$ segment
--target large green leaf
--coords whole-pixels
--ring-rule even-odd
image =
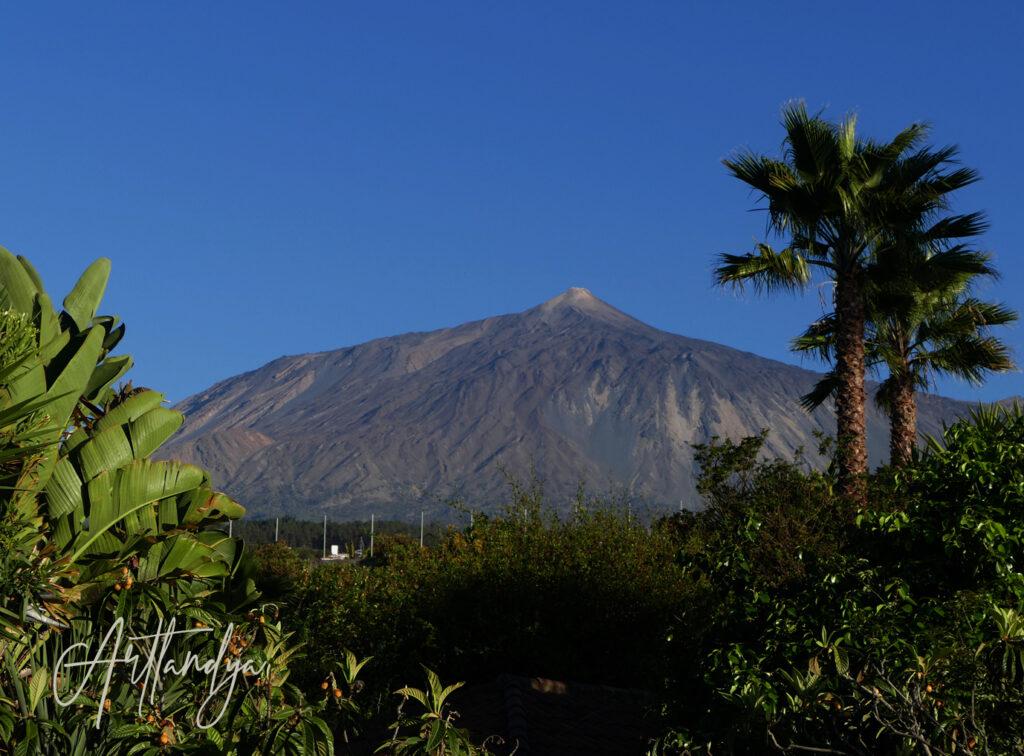
[[[47,396],[51,401],[50,413],[51,421],[58,427],[67,427],[71,413],[85,389],[88,383],[98,359],[102,345],[103,333],[101,328],[90,329],[83,343],[59,373],[47,392]]]
[[[19,363],[5,381],[9,397],[12,403],[27,403],[40,398],[46,393],[46,378],[43,364],[36,355],[31,355],[24,361]],[[40,414],[49,414],[49,412],[43,412]]]
[[[91,401],[104,389],[125,375],[132,366],[132,357],[127,355],[108,358],[96,366],[83,395]]]
[[[58,322],[56,332],[49,338],[44,339],[43,331],[40,331],[40,345],[39,356],[42,362],[47,365],[66,349],[71,342],[72,335],[70,331],[66,330],[61,330]]]
[[[53,473],[46,484],[45,490],[50,518],[58,518],[78,510],[84,518],[84,505],[82,495],[82,481],[78,475],[72,462],[67,458],[62,458],[56,463]]]
[[[33,321],[36,325],[39,333],[38,338],[38,344],[44,344],[49,342],[60,336],[60,329],[59,322],[50,299],[44,292],[40,291],[35,296],[33,315]]]
[[[158,510],[158,524],[161,530],[178,528],[180,524],[178,514],[178,507],[175,500],[169,498],[161,501]]]
[[[104,341],[104,349],[107,353],[114,348],[120,341],[123,337],[125,330],[124,324],[118,325],[119,319],[117,316],[110,316],[104,315],[94,317],[90,323],[94,326],[101,326],[107,334]]]
[[[111,263],[108,258],[100,258],[93,262],[82,275],[71,291],[65,298],[63,303],[64,309],[72,318],[80,331],[84,331],[96,315],[96,311],[102,298],[109,275]]]
[[[175,462],[155,462],[148,459],[137,459],[128,466],[119,471],[117,482],[117,495],[125,508],[133,508],[137,503],[148,502],[155,504],[163,499],[176,496],[194,489],[201,477],[201,470],[193,466]],[[152,507],[146,515],[139,515],[146,520],[148,529],[157,530],[156,507]]]
[[[187,506],[181,517],[182,524],[191,525],[199,525],[207,521],[213,521],[223,519],[237,519],[244,515],[244,508],[225,494],[200,488],[188,493],[187,498]]]
[[[37,290],[32,277],[14,255],[5,248],[0,247],[0,309],[11,309],[26,315],[32,315],[35,295]]]
[[[78,427],[73,430],[64,440],[61,451],[64,456],[76,456],[76,450],[90,439],[89,431],[82,427]]]
[[[37,293],[44,293],[44,287],[41,278],[35,268],[27,259],[20,255],[18,255],[16,259],[20,263],[34,286]]]
[[[436,718],[431,726],[430,735],[424,748],[429,752],[433,752],[442,743],[445,733],[444,721]]]
[[[87,482],[86,487],[88,499],[88,530],[84,531],[85,538],[76,539],[76,546],[84,540],[91,540],[91,546],[85,553],[115,554],[123,548],[124,544],[113,532],[113,526],[124,520],[130,509],[121,507],[113,488],[113,483],[117,472],[105,470]]]
[[[158,541],[149,546],[142,556],[140,556],[137,572],[140,580],[145,581],[154,581],[160,578],[160,566],[163,557],[168,547],[169,541]]]
[[[146,412],[161,406],[163,399],[163,395],[155,391],[145,391],[132,395],[110,410],[95,422],[94,427],[99,431],[117,425],[122,425],[139,417]]]
[[[160,566],[160,572],[162,577],[179,570],[198,576],[211,577],[227,574],[227,565],[221,562],[214,562],[215,552],[208,546],[185,534],[176,536]],[[213,568],[210,564],[217,564]]]
[[[117,426],[103,430],[91,437],[89,441],[79,447],[78,454],[79,467],[82,479],[87,482],[105,471],[118,468],[128,464],[134,459],[130,442],[122,427]]]
[[[184,421],[184,416],[179,412],[161,407],[157,407],[144,414],[129,424],[128,428],[130,441],[136,458],[140,458],[148,456],[154,452],[175,433]]]

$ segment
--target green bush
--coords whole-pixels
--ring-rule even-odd
[[[308,705],[286,678],[293,651],[269,607],[258,603],[240,544],[213,527],[243,513],[241,506],[211,489],[209,476],[198,468],[174,462],[154,462],[148,457],[182,424],[181,414],[162,407],[163,397],[154,391],[112,387],[131,366],[131,357],[110,355],[125,333],[115,317],[96,315],[109,272],[109,260],[99,260],[87,269],[56,313],[32,265],[0,248],[0,331],[0,513],[0,754],[182,754],[332,753],[332,741],[316,705]],[[110,663],[118,630],[127,638],[117,649],[122,661],[130,645],[139,656],[134,663]],[[158,633],[189,630],[163,643]],[[85,667],[94,655],[105,663]],[[99,648],[104,637],[112,638],[101,654]]]
[[[474,515],[472,527],[462,531],[451,529],[437,547],[424,550],[411,540],[391,539],[369,567],[330,565],[311,571],[297,590],[291,616],[302,625],[310,657],[339,661],[346,649],[375,660],[366,677],[373,690],[383,692],[419,675],[419,663],[438,670],[447,678],[482,682],[505,672],[634,687],[657,688],[663,675],[660,658],[664,629],[689,600],[690,584],[673,562],[678,543],[671,528],[645,528],[615,501],[590,499],[581,492],[572,520],[560,521],[545,504],[542,485],[534,480],[530,485],[513,484],[511,503],[501,517]]]
[[[789,462],[757,460],[764,435],[735,444],[727,442],[697,448],[709,509],[675,525],[687,538],[679,556],[682,567],[703,586],[704,600],[687,610],[670,635],[668,658],[677,732],[665,745],[696,752],[761,753],[770,749],[798,752],[811,749],[844,753],[1021,753],[1019,722],[1024,721],[1024,633],[1020,567],[1024,513],[1024,414],[1016,408],[982,410],[946,429],[942,443],[932,440],[911,466],[902,471],[882,469],[873,478],[868,506],[851,513],[830,496],[829,480]]]

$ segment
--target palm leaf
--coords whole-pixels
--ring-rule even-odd
[[[795,290],[803,287],[811,280],[806,258],[798,252],[788,248],[776,253],[769,245],[758,244],[756,253],[737,255],[722,254],[719,258],[720,263],[715,273],[716,283],[721,284],[729,283],[741,287],[748,282],[760,291],[773,291],[778,289]]]

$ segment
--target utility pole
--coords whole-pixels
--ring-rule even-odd
[[[374,516],[375,515],[371,514],[371,522],[370,545],[370,558],[373,559],[374,543]]]
[[[327,527],[327,516],[325,513],[324,517],[323,536],[323,558],[326,558],[326,554],[327,534],[326,535]]]
[[[424,513],[421,509],[421,517],[420,540],[420,547],[422,548],[424,544]]]
[[[275,542],[276,544],[279,540],[279,518],[275,518]]]

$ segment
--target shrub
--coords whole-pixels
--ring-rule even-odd
[[[946,429],[941,443],[934,438],[906,471],[883,469],[874,476],[868,505],[854,514],[832,506],[827,479],[783,461],[756,461],[762,437],[697,448],[709,509],[677,525],[687,540],[679,556],[685,570],[699,575],[706,592],[705,603],[685,612],[669,646],[677,675],[668,682],[677,702],[678,734],[665,742],[697,752],[699,746],[732,753],[820,750],[845,753],[1018,753],[1023,745],[1017,723],[1024,720],[1024,624],[1019,570],[1024,517],[1024,415],[1016,408],[980,410]]]
[[[572,520],[560,521],[546,505],[539,480],[525,485],[515,483],[508,509],[498,518],[474,514],[472,527],[462,530],[450,529],[438,547],[425,549],[410,541],[390,540],[385,555],[370,568],[341,565],[315,569],[297,592],[292,616],[302,622],[311,657],[339,661],[345,649],[375,658],[366,680],[379,694],[418,676],[419,662],[438,670],[446,677],[478,682],[506,672],[635,687],[656,687],[661,679],[660,650],[664,628],[686,603],[691,588],[672,560],[678,545],[670,529],[647,529],[615,501],[591,499],[581,491]]]
[[[239,543],[211,527],[244,512],[235,502],[211,489],[209,476],[198,468],[174,462],[154,462],[148,458],[181,424],[183,416],[162,406],[163,396],[150,390],[111,387],[131,366],[130,356],[110,356],[125,332],[114,317],[96,315],[109,271],[109,261],[99,260],[85,271],[57,314],[30,263],[0,248],[0,300],[20,315],[4,314],[0,327],[5,337],[0,352],[0,508],[3,512],[0,629],[0,754],[25,754],[208,753],[235,754],[332,752],[327,726],[286,680],[293,652],[269,608],[257,604]],[[116,653],[109,643],[100,655],[101,638],[120,629],[128,640],[117,651],[125,655],[131,643],[138,655],[135,666],[105,662]],[[193,678],[179,670],[208,664],[239,687],[217,687],[215,671]],[[242,669],[243,656],[260,672],[255,682]],[[82,667],[94,652],[105,663]],[[159,636],[175,629],[189,628],[188,635]],[[202,726],[220,720],[221,727]]]

